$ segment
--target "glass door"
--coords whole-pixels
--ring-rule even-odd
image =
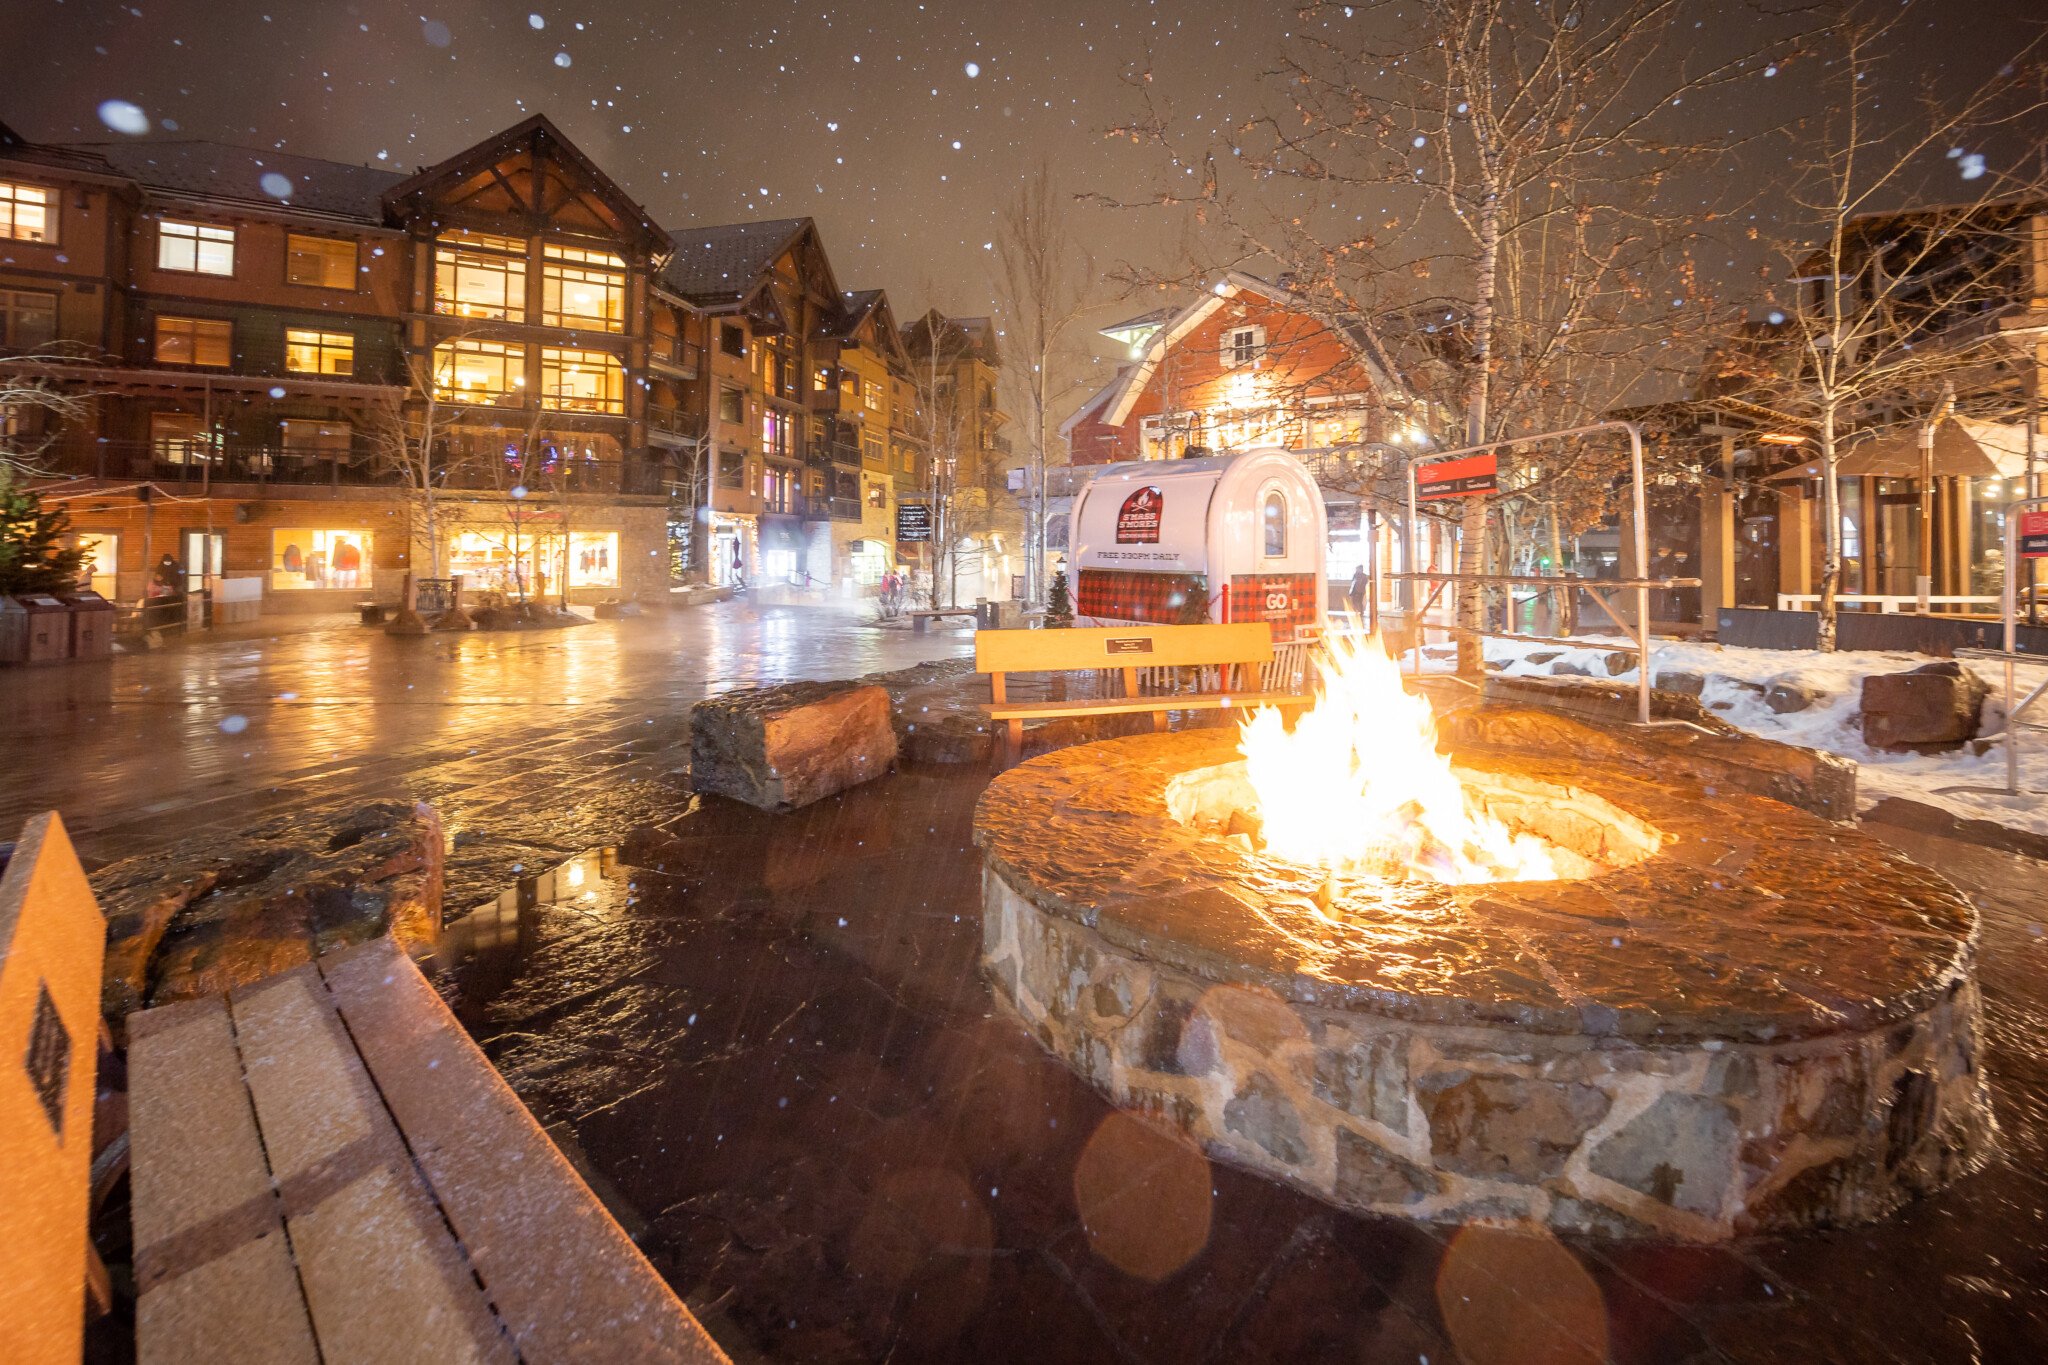
[[[183,553],[182,557],[188,595],[196,595],[207,588],[222,575],[224,556],[224,533],[195,530],[187,530],[182,534]]]

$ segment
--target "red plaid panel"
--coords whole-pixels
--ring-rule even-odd
[[[1311,633],[1317,616],[1316,594],[1320,588],[1315,574],[1292,574],[1238,575],[1231,578],[1227,596],[1225,620],[1231,622],[1267,621],[1272,624],[1276,642],[1297,638]]]
[[[1207,579],[1202,575],[1157,573],[1086,568],[1080,571],[1076,597],[1075,614],[1098,619],[1151,624],[1198,624],[1207,620]]]

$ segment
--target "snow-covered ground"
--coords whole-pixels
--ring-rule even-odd
[[[1941,807],[1963,818],[1987,820],[2014,828],[2048,835],[2048,697],[2035,704],[2019,726],[2019,795],[2005,796],[2006,762],[2002,739],[1994,740],[1980,756],[1969,746],[1950,753],[1926,755],[1886,753],[1864,744],[1858,714],[1861,679],[1868,674],[1903,672],[1930,662],[1926,656],[1900,652],[1780,651],[1675,641],[1652,642],[1652,680],[1671,672],[1695,673],[1706,679],[1701,702],[1727,722],[1757,735],[1845,756],[1859,764],[1859,804],[1864,810],[1893,795]],[[1554,646],[1487,640],[1486,655],[1511,675],[1549,675],[1561,664],[1574,664],[1597,678],[1607,678],[1608,647],[1631,643],[1619,637],[1586,637],[1587,647],[1561,650]],[[2003,665],[1993,660],[1964,660],[1991,688],[1980,723],[1980,736],[2000,736],[2004,727]],[[1765,693],[1775,683],[1798,689],[1814,698],[1805,709],[1781,713],[1768,706]],[[2048,676],[2048,665],[2023,665],[2016,669],[2016,697],[2021,700]],[[1449,669],[1449,660],[1425,654],[1424,670]],[[1633,684],[1637,673],[1632,667],[1613,680]],[[1555,655],[1538,664],[1529,657]]]

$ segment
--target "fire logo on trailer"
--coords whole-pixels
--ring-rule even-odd
[[[1163,510],[1163,491],[1156,486],[1144,486],[1126,498],[1119,509],[1116,522],[1115,539],[1117,544],[1158,544]]]

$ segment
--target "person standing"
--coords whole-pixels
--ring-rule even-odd
[[[145,629],[162,629],[181,622],[184,615],[184,600],[186,596],[185,576],[172,554],[164,553],[154,568],[145,586],[147,605],[145,613]]]
[[[1369,580],[1363,563],[1355,566],[1347,593],[1350,609],[1354,619],[1362,623],[1365,618],[1366,597],[1369,590]]]

